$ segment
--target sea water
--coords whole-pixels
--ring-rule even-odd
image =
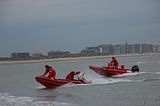
[[[0,106],[160,106],[160,56],[149,55],[149,56],[120,57],[118,59],[121,64],[125,65],[126,68],[130,68],[134,65],[138,65],[140,69],[140,73],[128,73],[121,75],[116,76],[109,78],[104,77],[97,74],[93,71],[89,69],[88,65],[94,65],[103,66],[110,62],[111,58],[95,59],[90,59],[57,61],[36,63],[12,64],[1,64],[0,67]],[[63,78],[71,71],[82,71],[86,73],[85,78],[93,83],[90,84],[80,84],[76,85],[70,83],[62,86],[55,89],[47,89],[43,86],[35,81],[35,76],[42,74],[44,71],[44,65],[50,65],[56,68],[57,74],[56,78]]]

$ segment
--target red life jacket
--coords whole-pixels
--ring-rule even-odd
[[[50,67],[49,69],[49,73],[48,78],[49,78],[53,77],[55,80],[56,74],[56,70],[54,68]]]
[[[112,59],[111,63],[118,64],[118,62],[115,58],[113,59]]]
[[[115,58],[112,58],[111,64],[112,63],[113,64],[113,68],[118,68],[119,63],[118,62]]]
[[[67,80],[74,80],[74,77],[75,73],[74,72],[70,72],[66,77]]]
[[[108,68],[108,69],[112,69],[113,68],[111,63],[110,65],[109,63]]]

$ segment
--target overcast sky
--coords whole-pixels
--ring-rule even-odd
[[[96,46],[102,44],[118,44],[127,42],[132,44],[137,43],[145,43],[160,44],[160,0],[0,0],[0,57],[5,56],[9,56],[13,52],[28,52],[32,53],[36,52],[40,52],[44,54],[51,50],[60,50],[64,51],[66,50],[74,53],[79,52],[83,49],[88,46]]]

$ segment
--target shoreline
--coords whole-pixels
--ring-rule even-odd
[[[51,62],[56,61],[54,62],[61,61],[68,61],[77,60],[92,59],[99,59],[104,58],[119,57],[127,57],[142,56],[147,56],[156,55],[160,55],[160,53],[148,53],[144,54],[126,54],[116,55],[112,55],[98,56],[93,56],[79,57],[71,57],[61,58],[47,59],[33,60],[27,60],[13,61],[0,61],[0,65],[7,64],[23,64],[36,63]]]

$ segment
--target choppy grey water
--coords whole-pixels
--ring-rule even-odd
[[[23,64],[12,64],[0,65],[0,106],[160,106],[160,56],[140,56],[142,57],[136,56],[138,57],[122,57],[118,58],[120,64],[124,64],[126,68],[131,68],[134,64],[138,65],[140,69],[140,73],[129,73],[122,75],[116,76],[113,78],[106,78],[98,75],[87,67],[90,65],[98,65],[102,66],[106,64],[110,61],[110,58],[100,59],[93,59],[79,60],[52,62],[37,63]],[[79,71],[79,70],[85,72],[86,74],[85,78],[92,81],[92,84],[85,85],[81,85],[69,84],[63,86],[56,89],[46,89],[41,85],[35,81],[34,77],[39,74],[43,73],[45,64],[49,64],[56,68],[57,72],[57,78],[64,78],[68,72],[72,70]]]

